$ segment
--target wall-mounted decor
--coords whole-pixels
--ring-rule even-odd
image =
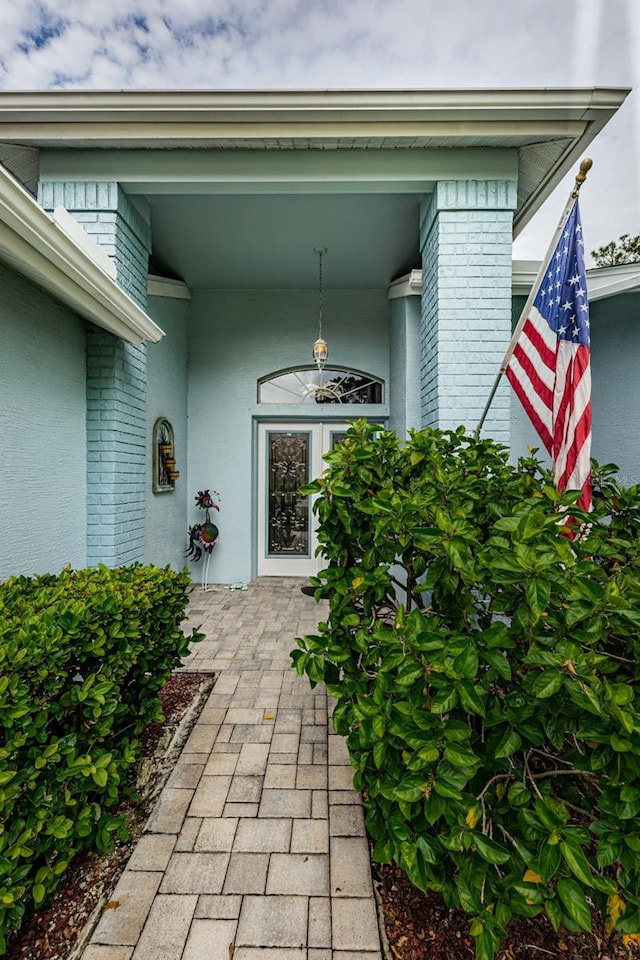
[[[175,482],[180,474],[176,468],[174,431],[171,424],[166,418],[158,418],[154,424],[153,433],[153,493],[169,492],[175,490]]]

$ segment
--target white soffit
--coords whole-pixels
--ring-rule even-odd
[[[164,336],[163,332],[151,319],[115,282],[98,261],[100,253],[90,256],[87,250],[91,241],[80,246],[71,235],[71,231],[64,229],[49,216],[30,195],[4,168],[0,166],[0,259],[34,282],[88,320],[129,342],[139,344],[145,341],[157,342]]]
[[[428,147],[511,147],[518,151],[520,188],[513,232],[517,235],[567,172],[582,159],[589,144],[618,109],[630,91],[626,88],[535,89],[483,90],[237,91],[57,91],[0,93],[0,141],[44,147],[131,149],[141,147],[156,148],[293,150],[298,149],[424,149]]]

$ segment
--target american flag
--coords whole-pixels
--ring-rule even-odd
[[[591,507],[591,393],[589,311],[584,263],[582,228],[577,198],[562,233],[548,264],[506,369],[507,376],[553,461],[555,482],[558,489],[582,490],[578,505],[588,511]]]

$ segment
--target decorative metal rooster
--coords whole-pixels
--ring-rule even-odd
[[[188,528],[189,544],[184,555],[194,562],[201,559],[203,551],[210,555],[214,547],[219,534],[217,526],[211,522],[210,509],[215,509],[219,511],[219,504],[215,502],[209,490],[199,491],[194,498],[198,508],[206,510],[204,523],[192,525]],[[213,496],[219,498],[218,492],[213,490]]]

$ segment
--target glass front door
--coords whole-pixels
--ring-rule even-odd
[[[321,474],[325,466],[321,457],[344,437],[347,427],[345,423],[327,424],[259,424],[258,447],[258,576],[290,576],[303,577],[315,574],[322,567],[322,559],[315,556],[317,543],[311,497],[300,495],[299,488]]]

